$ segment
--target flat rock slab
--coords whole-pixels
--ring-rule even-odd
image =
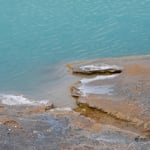
[[[78,75],[81,69],[82,77],[79,81],[72,86],[71,89],[72,96],[77,98],[78,103],[82,103],[86,104],[90,107],[95,108],[121,120],[129,121],[134,123],[136,127],[144,132],[150,137],[150,56],[139,56],[135,57],[126,57],[122,58],[104,59],[74,63],[69,65],[69,68],[74,75],[78,69]],[[86,71],[89,70],[95,72],[95,67],[97,71],[99,68],[103,74],[90,74]],[[117,70],[109,73],[108,74],[108,70],[113,70]],[[80,68],[84,68],[84,77],[83,74],[83,69]],[[120,72],[116,72],[116,71],[120,70]]]

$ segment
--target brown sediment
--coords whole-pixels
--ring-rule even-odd
[[[10,127],[19,128],[20,127],[18,122],[14,120],[8,120],[3,123],[3,124]]]
[[[146,138],[150,138],[150,131],[146,131],[142,129],[144,128],[140,126],[130,120],[131,121],[123,119],[112,114],[106,112],[102,110],[98,109],[94,107],[90,107],[90,106],[84,103],[79,103],[78,101],[78,107],[74,109],[75,111],[80,113],[82,115],[86,117],[88,117],[95,120],[97,122],[104,125],[109,125],[117,127],[121,129],[133,132],[138,134],[142,136],[145,136]]]
[[[0,123],[2,124],[9,120],[11,120],[10,117],[9,117],[6,115],[0,115]]]
[[[23,128],[20,127],[20,124],[17,122],[19,121],[17,121],[12,117],[9,115],[1,115],[0,118],[0,124],[2,124],[10,128],[19,130]]]
[[[150,73],[150,68],[149,64],[145,63],[140,63],[142,64],[133,63],[135,64],[128,65],[124,68],[127,68],[124,70],[127,75],[138,76],[139,75],[143,75],[148,76]]]
[[[123,101],[114,101],[108,97],[104,98],[105,97],[98,97],[98,98],[95,96],[90,96],[84,99],[78,99],[78,102],[84,103],[88,105],[90,107],[92,107],[107,113],[121,120],[130,121],[132,121],[136,123],[140,124],[141,120],[140,117],[142,118],[138,112],[140,112],[142,111],[140,107],[135,103]]]
[[[4,106],[1,105],[0,108],[0,112],[4,111]]]
[[[50,105],[48,105],[44,106],[46,105],[40,106],[30,106],[29,108],[29,106],[25,108],[20,112],[18,113],[21,115],[29,115],[36,114],[40,113],[38,114],[46,112],[56,107],[52,104]]]

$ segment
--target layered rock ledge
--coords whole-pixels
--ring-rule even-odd
[[[130,127],[128,129],[124,126],[126,129],[147,137],[149,140],[150,136],[150,77],[150,56],[139,56],[135,57],[130,57],[107,59],[100,59],[91,61],[79,62],[68,65],[71,73],[75,75],[80,75],[81,78],[71,87],[71,93],[73,97],[75,97],[77,102],[82,109],[79,110],[81,113],[87,116],[92,116],[92,110],[95,109],[100,113],[104,113],[106,118],[111,117],[114,119],[120,120],[120,124],[128,123]],[[83,113],[82,110],[85,107],[89,107],[91,109],[90,113]],[[108,120],[108,124],[116,126],[116,124]],[[98,116],[97,112],[95,115]],[[104,122],[107,124],[107,121]]]

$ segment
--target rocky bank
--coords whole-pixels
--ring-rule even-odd
[[[31,106],[29,105],[13,106],[5,105],[1,103],[0,108],[0,149],[5,150],[52,150],[150,150],[150,75],[149,77],[150,69],[150,56],[137,56],[135,57],[118,58],[108,59],[100,59],[74,63],[67,65],[72,76],[76,76],[77,81],[71,85],[69,82],[71,95],[77,103],[77,107],[73,109],[69,108],[55,108],[52,104],[36,105]]]

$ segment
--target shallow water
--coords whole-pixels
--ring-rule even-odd
[[[93,1],[89,0],[44,0],[32,0],[28,1],[24,0],[21,1],[17,0],[1,0],[0,3],[0,77],[0,93],[5,94],[22,94],[37,99],[59,99],[61,96],[57,98],[53,96],[56,92],[55,87],[61,92],[60,84],[64,82],[67,84],[67,80],[65,68],[64,64],[70,61],[103,57],[115,57],[131,55],[149,54],[150,50],[150,12],[150,0],[125,0],[127,1],[117,0],[113,1],[109,0],[97,0]]]

